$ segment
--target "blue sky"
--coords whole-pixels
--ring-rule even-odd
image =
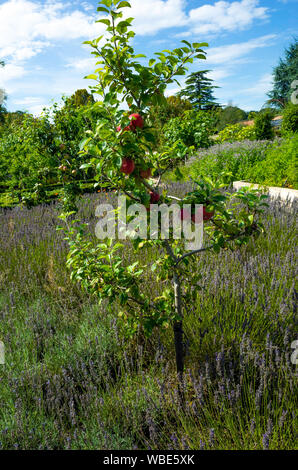
[[[277,63],[284,50],[298,33],[297,21],[298,15],[298,0],[226,0],[222,1],[200,0],[132,0],[129,15],[134,17],[134,29],[137,34],[133,43],[137,53],[143,52],[149,57],[159,50],[175,48],[183,38],[193,42],[208,42],[207,61],[198,60],[190,67],[189,72],[205,69],[212,70],[210,76],[220,88],[216,90],[216,96],[221,104],[232,103],[246,110],[260,109],[266,100],[266,93],[271,89],[272,69]],[[44,106],[49,106],[55,101],[60,101],[62,94],[69,95],[79,88],[87,88],[90,83],[82,77],[94,71],[94,60],[90,54],[90,47],[81,44],[84,40],[93,39],[101,34],[103,25],[94,21],[100,17],[96,10],[99,2],[91,0],[82,1],[0,0],[0,59],[5,59],[6,67],[0,70],[0,88],[4,88],[8,95],[7,106],[9,110],[26,110],[38,116]],[[167,90],[168,95],[178,92],[176,84]]]

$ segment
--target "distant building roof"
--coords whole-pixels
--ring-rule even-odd
[[[247,121],[242,121],[238,123],[245,126],[250,126],[254,125],[254,120],[245,120]]]

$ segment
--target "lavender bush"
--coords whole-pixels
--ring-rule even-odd
[[[197,179],[201,176],[208,176],[215,179],[221,172],[230,173],[230,181],[242,180],[254,183],[267,184],[274,186],[285,186],[297,188],[297,136],[291,136],[284,139],[280,139],[276,138],[274,142],[266,140],[260,141],[252,141],[246,140],[239,142],[217,144],[206,150],[201,150],[190,158],[180,170],[186,181],[190,177]],[[175,172],[169,174],[169,179],[175,179]]]
[[[6,365],[0,367],[0,449],[291,449],[295,448],[295,426],[297,419],[296,367],[291,362],[291,344],[296,338],[297,319],[295,307],[296,295],[294,280],[296,272],[295,253],[295,207],[284,206],[278,201],[271,204],[264,217],[267,233],[238,252],[225,251],[219,255],[205,254],[192,261],[192,269],[202,273],[202,290],[194,292],[194,301],[189,306],[185,320],[186,372],[184,380],[186,402],[183,407],[179,399],[171,337],[159,332],[148,339],[140,331],[136,338],[127,340],[117,318],[117,311],[103,305],[99,307],[94,299],[69,281],[69,274],[65,269],[66,245],[60,232],[56,231],[58,210],[56,204],[26,209],[0,210],[0,337],[6,348]],[[92,234],[96,221],[95,208],[101,200],[113,200],[113,195],[98,194],[83,199],[80,209],[80,218],[89,223]],[[161,289],[153,276],[144,277],[144,287],[156,297]],[[172,190],[178,195],[189,190],[189,184],[175,185]],[[128,243],[125,253],[128,261],[132,254]],[[154,258],[148,248],[146,260]]]

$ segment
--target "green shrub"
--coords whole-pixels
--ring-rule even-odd
[[[206,150],[202,150],[192,157],[185,166],[176,171],[176,175],[181,173],[186,181],[190,176],[193,180],[203,176],[214,178],[218,177],[222,173],[230,173],[230,181],[242,180],[254,183],[276,186],[285,186],[298,189],[298,183],[297,178],[298,134],[286,138],[280,139],[276,139],[273,143],[267,140],[261,141],[246,141],[220,144],[212,147]],[[176,179],[174,172],[169,174],[169,179]]]
[[[26,200],[36,199],[37,195],[41,194],[40,186],[35,189],[37,184],[48,185],[65,179],[66,175],[73,180],[78,180],[84,177],[84,173],[78,169],[84,160],[78,158],[79,143],[85,136],[85,131],[91,129],[96,125],[98,117],[98,109],[91,95],[85,90],[77,90],[77,92],[69,98],[63,98],[63,106],[59,107],[56,103],[52,108],[45,109],[43,115],[38,118],[26,113],[6,113],[4,124],[0,128],[1,133],[0,144],[0,180],[9,182],[10,188],[29,191]],[[63,174],[63,178],[58,168],[60,166],[65,166],[67,170]],[[92,177],[93,173],[90,169],[88,176]],[[40,198],[39,202],[45,200]]]
[[[282,131],[283,134],[289,133],[293,133],[298,132],[298,105],[295,105],[291,103],[285,109],[283,114]]]
[[[25,188],[32,188],[37,183],[50,181],[52,177],[55,177],[57,164],[57,148],[53,126],[46,117],[35,118],[31,115],[27,114],[23,116],[21,121],[17,120],[13,120],[9,126],[4,131],[0,140],[0,175],[2,180],[9,181],[12,187]]]
[[[231,142],[247,140],[254,140],[256,139],[256,135],[254,126],[243,126],[239,124],[235,124],[233,125],[229,125],[218,134],[217,142],[223,143],[224,142]]]
[[[233,106],[227,106],[227,107],[217,110],[217,130],[220,131],[224,129],[227,125],[235,124],[245,120],[246,118],[247,120],[247,113],[243,110],[237,107]]]
[[[232,180],[248,180],[248,175],[255,163],[260,161],[266,158],[266,151],[270,143],[267,141],[241,141],[243,142],[226,143],[213,146],[206,150],[201,151],[190,159],[185,167],[179,168],[186,179],[190,178],[197,179],[203,176],[214,178],[223,173],[230,173]]]
[[[214,132],[214,117],[209,113],[205,111],[201,111],[189,110],[184,113],[183,117],[179,117],[172,119],[164,126],[163,133],[163,140],[170,145],[175,143],[176,141],[180,141],[188,147],[193,146],[197,148],[207,148],[211,144],[209,137]]]
[[[274,131],[271,123],[272,117],[272,113],[270,112],[263,112],[258,114],[255,118],[255,129],[256,139],[259,140],[267,139],[270,140],[274,138]]]
[[[268,148],[265,159],[257,163],[251,171],[251,180],[253,180],[257,183],[263,183],[269,185],[293,187],[293,188],[298,189],[298,168],[297,164],[298,158],[298,134],[293,135],[283,139],[282,141],[278,141]]]

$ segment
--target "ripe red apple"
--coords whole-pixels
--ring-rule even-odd
[[[206,209],[204,205],[203,207],[203,220],[206,221],[207,221],[213,217],[214,213],[214,211],[210,212],[206,212],[208,211]]]
[[[151,191],[149,194],[150,194],[150,203],[152,204],[158,202],[160,198],[160,195],[156,192]]]
[[[144,179],[147,179],[151,177],[151,168],[148,168],[144,170],[140,170],[140,177]]]
[[[131,129],[130,125],[127,126],[123,128],[123,131],[120,125],[119,126],[118,125],[116,129],[117,131],[118,132],[131,131]]]
[[[130,126],[132,130],[135,130],[137,127],[142,129],[144,124],[144,123],[143,119],[141,115],[137,113],[134,113],[129,116],[130,122]]]
[[[128,158],[124,158],[123,160],[122,158],[122,164],[120,170],[122,172],[128,175],[132,173],[134,170],[135,166],[134,161]]]

